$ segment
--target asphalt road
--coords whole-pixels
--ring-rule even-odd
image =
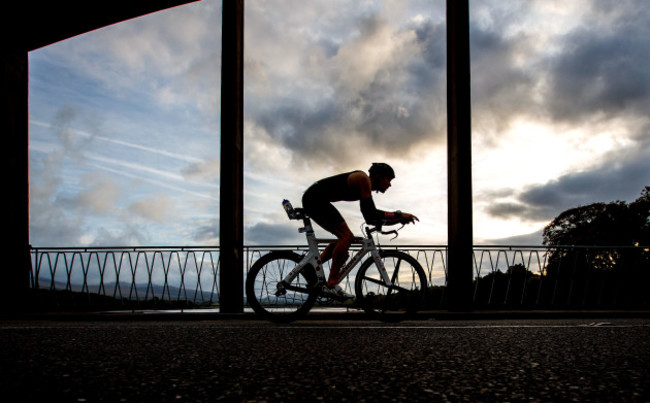
[[[650,319],[620,319],[507,320],[449,321],[423,320],[391,325],[376,322],[341,320],[305,321],[283,326],[255,320],[190,320],[140,321],[0,320],[0,382],[4,396],[16,396],[14,401],[121,402],[314,401],[567,401],[650,402]]]

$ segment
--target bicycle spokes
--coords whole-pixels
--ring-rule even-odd
[[[283,281],[288,273],[300,262],[301,256],[289,251],[282,251],[268,254],[259,259],[250,270],[246,283],[246,290],[249,305],[258,313],[277,321],[287,321],[308,312],[315,301],[316,295],[310,292],[310,288],[315,281],[316,277],[314,270],[309,266],[305,267],[289,284]]]
[[[362,305],[367,312],[380,317],[383,320],[389,320],[390,315],[399,318],[417,310],[423,299],[423,294],[426,288],[426,278],[424,272],[418,262],[407,254],[397,251],[384,251],[381,256],[383,265],[387,276],[382,275],[382,268],[373,260],[369,260],[363,263],[357,277],[357,296],[361,295]],[[390,279],[387,283],[386,278]]]

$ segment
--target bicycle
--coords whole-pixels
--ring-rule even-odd
[[[325,304],[334,301],[344,302],[345,298],[338,298],[323,292],[323,285],[327,283],[320,257],[319,243],[329,243],[333,240],[317,239],[310,218],[301,207],[288,212],[290,220],[303,220],[303,226],[298,232],[306,234],[308,251],[303,255],[287,250],[275,250],[264,255],[251,266],[246,282],[247,301],[257,314],[272,321],[286,323],[303,317],[310,311],[317,301]],[[400,321],[410,317],[424,304],[427,287],[426,273],[416,259],[401,250],[381,250],[373,239],[373,234],[394,234],[396,238],[399,230],[383,231],[383,225],[390,225],[395,223],[383,222],[378,225],[365,227],[365,237],[355,237],[351,243],[362,246],[340,270],[340,279],[345,279],[366,254],[371,254],[360,266],[355,279],[354,288],[356,299],[351,308],[363,309],[370,317],[389,322]]]

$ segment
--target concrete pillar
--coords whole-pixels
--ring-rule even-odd
[[[26,307],[26,299],[30,284],[30,275],[31,267],[29,237],[29,196],[28,173],[28,54],[26,50],[9,48],[2,51],[2,72],[0,93],[3,99],[1,111],[3,151],[2,163],[5,191],[3,192],[4,216],[5,225],[2,231],[2,241],[5,251],[0,269],[2,276],[0,291],[0,310],[7,312],[18,312]]]
[[[470,58],[469,35],[469,7],[468,0],[447,0],[447,76],[448,140],[448,258],[447,305],[450,310],[470,310],[472,303],[473,253],[471,130]]]
[[[243,173],[244,145],[243,141],[244,67],[244,0],[223,0],[222,25],[221,130],[220,217],[220,275],[219,279],[220,303],[220,313],[236,313],[243,312],[243,275],[244,267],[243,244]]]

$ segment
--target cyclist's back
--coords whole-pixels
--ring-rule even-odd
[[[325,178],[316,182],[308,190],[309,192],[313,192],[330,202],[345,201],[355,201],[360,200],[361,197],[358,186],[353,186],[348,183],[350,175],[356,172],[362,172],[360,171],[352,171],[350,172],[344,173]]]
[[[322,179],[316,182],[307,189],[304,194],[302,200],[303,207],[307,213],[315,222],[328,231],[340,238],[345,233],[351,237],[352,233],[347,228],[343,229],[339,226],[346,222],[336,207],[331,203],[342,201],[358,201],[362,199],[361,188],[358,180],[352,180],[358,175],[366,176],[363,171],[351,171]]]

